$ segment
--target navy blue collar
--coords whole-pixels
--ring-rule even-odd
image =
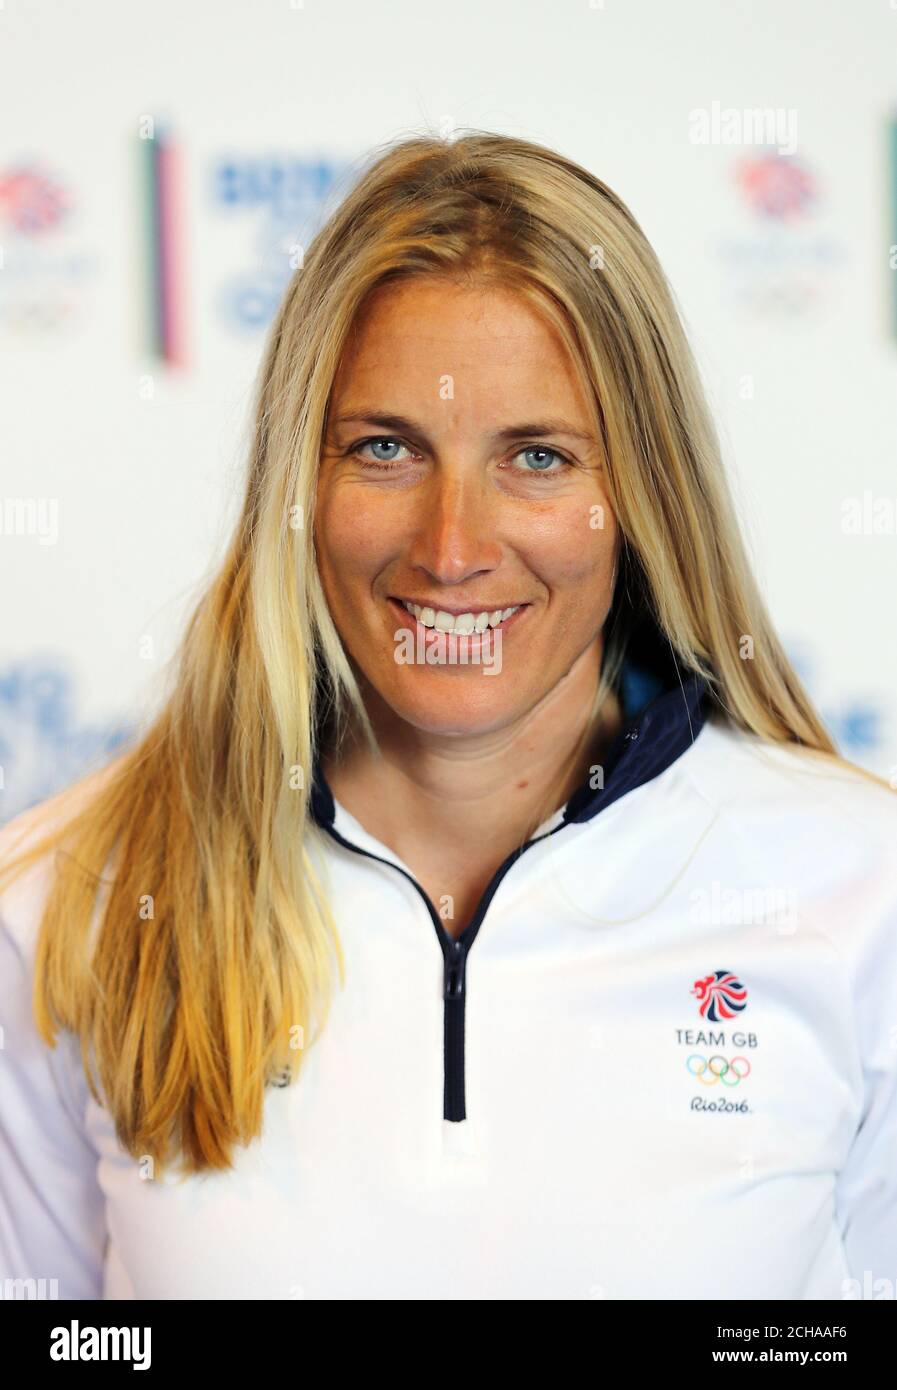
[[[620,687],[625,725],[607,752],[603,766],[603,786],[594,788],[589,777],[573,792],[566,805],[562,823],[586,823],[626,793],[658,776],[691,746],[703,726],[710,701],[710,690],[704,678],[674,666],[672,679],[667,670],[665,682],[645,667],[630,660],[623,664]],[[315,762],[310,801],[311,815],[322,828],[332,826],[335,816],[334,798],[325,778],[319,754]]]
[[[702,677],[688,671],[673,685],[664,687],[640,667],[626,662],[622,674],[622,698],[625,726],[605,755],[602,787],[594,789],[587,778],[567,801],[563,821],[579,823],[588,821],[626,793],[656,777],[680,757],[693,743],[704,724],[709,704],[709,687]]]

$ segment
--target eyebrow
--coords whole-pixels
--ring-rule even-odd
[[[495,443],[509,442],[521,438],[541,437],[562,434],[591,444],[598,443],[594,436],[576,429],[572,424],[561,419],[546,419],[539,421],[510,425],[493,432],[491,437]],[[414,435],[426,441],[426,435],[423,426],[408,417],[371,410],[361,410],[337,415],[329,422],[329,426],[350,423],[366,423],[397,432]]]

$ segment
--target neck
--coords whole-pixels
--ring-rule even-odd
[[[564,678],[527,714],[505,728],[469,735],[447,735],[419,729],[400,718],[369,688],[363,693],[382,757],[373,755],[359,736],[351,739],[337,761],[324,756],[324,773],[336,798],[375,836],[401,854],[412,840],[424,835],[432,842],[480,856],[499,836],[510,845],[524,841],[544,819],[561,807],[601,757],[623,723],[617,696],[612,694],[605,700],[596,725],[589,723],[600,677],[602,651],[600,638],[581,655]]]

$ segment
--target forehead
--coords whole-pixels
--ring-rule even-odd
[[[356,318],[337,373],[335,393],[340,394],[352,385],[369,387],[375,384],[432,383],[434,376],[462,376],[465,386],[501,384],[507,390],[516,382],[522,393],[532,392],[541,381],[543,389],[568,387],[567,394],[579,392],[579,379],[565,343],[555,327],[525,297],[506,287],[460,285],[439,280],[417,279],[380,286],[369,298]]]

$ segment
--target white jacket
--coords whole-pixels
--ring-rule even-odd
[[[75,1040],[63,1034],[55,1052],[39,1041],[30,1013],[35,929],[49,871],[39,864],[0,897],[0,1280],[46,1280],[62,1298],[236,1299],[695,1299],[892,1298],[897,1290],[897,805],[886,789],[792,747],[768,744],[708,717],[704,688],[691,678],[645,698],[630,667],[625,689],[628,726],[606,764],[604,789],[583,786],[496,875],[457,947],[407,866],[331,797],[318,767],[313,808],[346,962],[346,981],[295,1085],[267,1090],[264,1132],[225,1174],[147,1180],[118,1144],[107,1112],[89,1097]],[[19,818],[0,834],[0,857]]]

